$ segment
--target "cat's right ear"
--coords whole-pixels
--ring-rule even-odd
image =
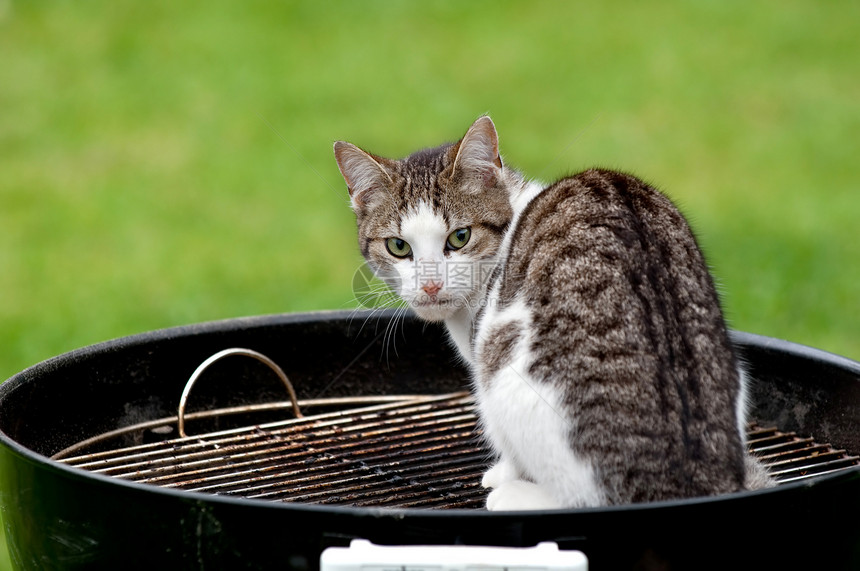
[[[459,176],[467,180],[477,182],[480,187],[485,188],[492,187],[501,175],[502,163],[499,153],[498,136],[495,126],[489,116],[484,115],[476,120],[458,144],[452,172],[452,178]]]
[[[375,195],[380,192],[384,192],[394,184],[390,176],[383,166],[371,155],[352,144],[338,140],[334,145],[334,154],[340,171],[347,185],[352,204],[354,210],[360,210],[370,206]]]

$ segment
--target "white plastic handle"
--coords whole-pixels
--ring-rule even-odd
[[[376,545],[364,540],[353,540],[349,547],[335,547],[324,550],[320,559],[320,571],[506,571],[524,571],[541,569],[548,571],[588,571],[587,557],[580,551],[560,550],[555,542],[544,542],[530,548],[468,546],[386,546]]]

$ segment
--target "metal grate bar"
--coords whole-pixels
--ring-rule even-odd
[[[808,437],[800,437],[794,433],[784,433],[772,427],[763,429],[752,423],[748,428],[748,446],[751,452],[766,465],[771,476],[780,483],[789,483],[827,474],[860,465],[860,457],[850,455],[844,450],[837,450],[826,444],[821,444]]]
[[[365,430],[317,431],[309,430],[286,441],[277,438],[235,446],[220,446],[216,449],[194,454],[177,455],[148,462],[136,461],[125,466],[115,466],[110,469],[97,469],[92,471],[120,477],[139,479],[157,478],[161,474],[177,474],[183,470],[199,468],[200,474],[218,467],[218,461],[229,462],[233,468],[239,469],[244,465],[256,465],[260,463],[299,460],[313,452],[318,453],[331,449],[354,448],[376,444],[393,446],[400,440],[431,434],[443,434],[453,430],[469,429],[474,426],[474,422],[469,422],[469,416],[457,416],[407,425],[390,422],[383,428],[364,425]]]
[[[462,454],[479,454],[485,458],[486,454],[476,446],[464,448],[445,446],[439,454],[432,453],[440,448],[433,439],[416,440],[411,447],[404,452],[402,444],[398,443],[399,450],[393,449],[374,454],[375,450],[359,450],[353,455],[348,449],[341,453],[333,454],[329,451],[308,456],[297,465],[290,465],[288,472],[284,473],[281,465],[271,466],[275,473],[267,476],[255,470],[244,472],[252,477],[243,480],[232,478],[230,473],[218,477],[189,481],[177,487],[190,486],[193,490],[204,491],[223,489],[228,486],[241,485],[252,481],[258,486],[266,481],[276,480],[298,484],[310,484],[332,478],[331,473],[337,477],[349,472],[350,466],[369,467],[380,465],[396,466],[404,464],[413,465],[425,460],[431,460],[436,463],[447,461],[453,462]],[[195,486],[199,483],[216,482],[225,478],[229,479],[226,483]],[[462,437],[469,437],[470,433],[463,433]]]
[[[259,474],[261,470],[277,469],[285,465],[293,466],[293,473],[299,474],[305,470],[301,466],[314,465],[336,452],[341,456],[351,455],[355,457],[371,454],[381,447],[385,458],[390,458],[406,446],[407,442],[397,441],[386,447],[383,437],[360,442],[347,442],[339,448],[336,444],[308,447],[304,447],[290,454],[281,454],[245,461],[239,461],[239,457],[230,460],[229,465],[210,465],[199,469],[179,472],[180,466],[175,467],[177,471],[169,474],[142,479],[140,481],[165,485],[183,478],[188,478],[187,483],[194,484],[201,482],[214,482],[242,474]],[[411,442],[413,447],[422,447],[419,452],[431,450],[436,439],[420,438],[421,433],[394,433],[392,437],[413,438]],[[453,439],[465,439],[471,435],[470,426],[459,424],[448,428],[455,430],[464,430],[460,432],[448,430],[444,427],[440,427],[440,436]],[[370,446],[377,447],[370,450]]]
[[[426,422],[421,422],[406,426],[389,426],[385,430],[365,431],[344,431],[334,436],[327,431],[321,434],[310,432],[297,441],[284,444],[275,441],[267,447],[255,446],[251,449],[232,448],[224,450],[216,457],[185,459],[172,464],[160,462],[151,469],[139,470],[124,476],[136,480],[164,484],[181,479],[192,477],[189,483],[193,483],[207,474],[217,478],[217,472],[233,473],[259,469],[266,466],[303,465],[333,451],[360,454],[371,453],[379,449],[391,454],[413,441],[429,450],[435,440],[461,441],[471,435],[474,429],[474,422],[464,422],[461,416]]]
[[[238,450],[251,448],[258,445],[272,451],[272,441],[286,442],[288,447],[290,438],[298,441],[307,439],[307,433],[310,428],[318,430],[318,435],[335,436],[341,431],[358,431],[381,427],[389,427],[406,422],[412,422],[459,414],[464,418],[474,418],[474,404],[457,397],[444,400],[447,406],[439,411],[438,399],[416,406],[406,406],[402,404],[384,405],[334,413],[229,431],[209,434],[203,436],[174,439],[159,443],[134,446],[110,451],[71,457],[60,460],[70,465],[101,473],[123,477],[125,473],[116,471],[142,466],[148,468],[161,463],[173,465],[224,456]]]

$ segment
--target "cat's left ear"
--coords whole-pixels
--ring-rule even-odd
[[[478,183],[484,188],[493,187],[501,174],[502,162],[499,152],[498,135],[495,127],[489,116],[483,116],[475,121],[459,143],[451,177],[465,177]]]

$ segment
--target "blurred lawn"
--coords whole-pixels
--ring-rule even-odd
[[[860,172],[860,62],[860,4],[856,2],[669,3],[441,2],[13,2],[0,3],[0,380],[42,359],[98,341],[157,328],[244,315],[352,307],[351,278],[360,261],[345,190],[331,155],[331,142],[342,137],[382,154],[397,155],[458,137],[478,114],[490,112],[500,131],[507,162],[546,180],[596,164],[631,171],[667,190],[690,216],[720,283],[733,327],[797,341],[860,360]]]

